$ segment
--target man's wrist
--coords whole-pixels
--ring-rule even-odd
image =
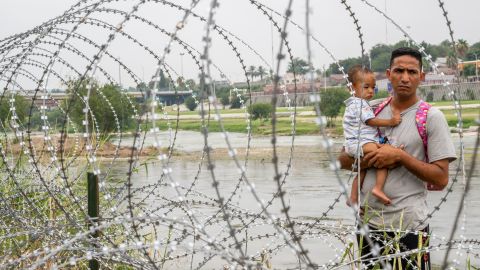
[[[406,152],[403,150],[399,148],[395,148],[395,160],[397,164],[402,164],[403,166],[403,162],[405,159]]]

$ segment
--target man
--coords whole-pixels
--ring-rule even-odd
[[[456,159],[455,150],[445,118],[439,110],[433,107],[428,110],[426,125],[428,142],[428,153],[425,153],[423,142],[418,132],[415,120],[417,109],[420,104],[420,98],[416,95],[417,87],[426,75],[422,71],[422,56],[417,50],[410,48],[398,48],[392,52],[389,69],[385,73],[392,84],[393,96],[391,102],[379,113],[377,117],[387,119],[392,117],[392,110],[401,111],[402,121],[397,127],[390,127],[380,128],[381,134],[387,137],[390,143],[398,146],[403,145],[402,149],[386,144],[382,145],[378,150],[365,155],[362,162],[369,167],[361,191],[363,216],[372,231],[379,231],[392,229],[409,230],[428,232],[428,225],[423,222],[427,217],[428,211],[426,199],[427,193],[426,184],[433,184],[442,188],[448,184],[448,176],[449,162]],[[391,205],[385,205],[370,194],[375,184],[375,168],[390,168],[384,188],[384,192],[392,201]],[[421,256],[417,254],[401,261],[403,269],[412,269],[414,265],[422,269],[429,269],[430,263],[427,253]],[[419,247],[419,237],[413,233],[402,234],[399,243],[394,243],[393,248],[400,247],[401,251],[411,250]],[[395,237],[394,233],[380,233],[371,238],[383,248],[382,240],[386,240],[390,245]],[[339,158],[342,168],[350,170],[354,160],[343,152]],[[362,253],[364,262],[370,258],[370,248],[365,241],[358,241],[363,242]]]

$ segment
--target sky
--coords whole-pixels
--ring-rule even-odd
[[[272,24],[262,13],[247,0],[222,0],[214,16],[216,23],[228,30],[248,45],[250,49],[235,38],[232,39],[246,66],[264,66],[267,70],[276,64],[274,59],[280,44],[279,36]],[[312,43],[311,48],[313,65],[317,68],[328,66],[334,59],[324,50],[323,46],[337,59],[361,56],[361,49],[358,37],[353,21],[339,0],[310,1],[310,28],[313,35],[322,44]],[[387,14],[415,40],[437,44],[443,40],[450,38],[446,24],[437,0],[372,0],[367,1]],[[0,39],[25,31],[61,14],[77,1],[69,0],[0,0]],[[362,0],[352,0],[347,2],[355,13],[361,27],[367,52],[374,44],[382,43],[391,44],[405,38],[400,30]],[[470,44],[480,41],[480,32],[476,28],[480,6],[480,0],[444,0],[456,39],[465,39]],[[154,72],[157,61],[145,50],[124,37],[118,36],[110,46],[109,51],[129,67],[140,79],[148,80]],[[213,34],[210,56],[213,63],[232,81],[245,81],[244,73],[236,54],[221,37]],[[161,55],[169,39],[157,30],[136,21],[129,21],[124,30],[155,53]],[[168,31],[172,31],[183,14],[164,5],[148,2],[136,13]],[[196,79],[199,72],[194,60],[184,52],[180,46],[174,44],[170,53],[165,60],[177,74]],[[205,48],[202,39],[205,34],[205,23],[191,16],[184,27],[179,33],[179,37],[199,52]],[[306,38],[304,32],[290,24],[287,29],[289,42],[294,57],[307,58]],[[113,61],[103,57],[100,65],[111,74],[113,78],[129,86],[134,85],[134,81]],[[105,42],[110,32],[89,26],[79,27],[79,32],[100,44]],[[302,27],[305,27],[306,1],[294,0],[292,6],[292,20]],[[288,0],[258,0],[263,4],[283,14],[288,4]],[[65,52],[62,56],[79,70],[84,70],[86,61]],[[117,26],[122,17],[101,13],[91,16],[105,21]],[[128,11],[135,2],[126,0],[104,5],[104,7],[116,8]],[[88,56],[94,55],[95,49],[72,39],[71,43]],[[202,0],[193,11],[207,17],[210,0]],[[55,68],[62,76],[67,77],[75,74],[67,68],[59,65]],[[215,79],[220,79],[220,72],[213,68],[212,75]],[[191,2],[186,0],[173,1],[187,7]],[[283,18],[272,14],[279,25],[283,25]],[[280,73],[284,72],[288,61],[282,61]],[[62,28],[70,30],[73,24],[66,23]],[[51,79],[52,87],[60,82]]]

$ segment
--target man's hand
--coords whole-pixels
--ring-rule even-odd
[[[403,146],[397,148],[387,144],[379,144],[377,150],[369,153],[365,155],[364,159],[367,163],[367,167],[384,168],[394,168],[398,166],[400,161],[401,155],[403,151]]]

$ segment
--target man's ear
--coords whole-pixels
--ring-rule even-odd
[[[425,76],[426,76],[425,72],[421,71],[420,75],[420,79],[421,81],[425,81]]]
[[[391,70],[390,69],[386,69],[386,75],[389,80],[390,78]]]

